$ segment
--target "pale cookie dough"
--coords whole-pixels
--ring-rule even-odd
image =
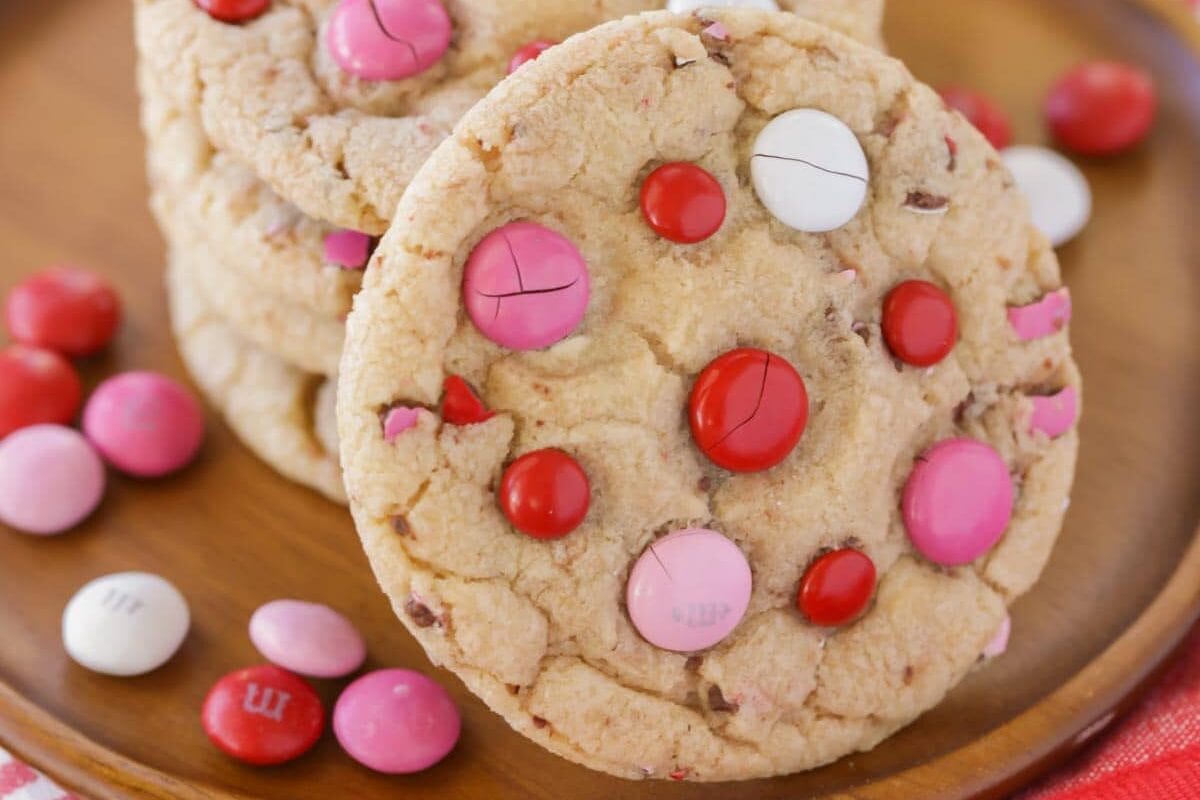
[[[663,7],[662,0],[458,0],[445,3],[454,29],[449,50],[429,70],[404,80],[373,82],[356,79],[341,71],[326,47],[324,30],[338,0],[275,0],[259,19],[236,26],[215,21],[190,0],[136,0],[135,7],[137,46],[144,65],[170,93],[169,104],[176,109],[198,109],[209,140],[250,167],[283,197],[314,218],[370,234],[382,234],[408,182],[462,114],[504,76],[509,60],[521,46],[536,40],[559,41],[599,23],[633,13]],[[794,8],[873,43],[879,43],[883,0],[782,0],[782,7]]]
[[[242,339],[225,320],[206,305],[202,294],[191,281],[190,255],[174,254],[167,270],[167,289],[173,329],[182,356],[195,382],[237,435],[260,459],[289,479],[314,489],[333,501],[344,504],[346,500],[337,457],[336,423],[334,417],[334,384],[321,376],[308,374]]]
[[[1035,338],[1021,339],[1008,314],[1061,288],[1058,263],[994,150],[898,61],[791,15],[711,10],[703,18],[656,14],[626,19],[578,36],[499,87],[467,115],[414,180],[355,300],[339,384],[339,429],[352,511],[374,570],[400,618],[436,662],[452,670],[515,729],[564,758],[623,777],[708,781],[745,779],[809,769],[875,744],[937,703],[971,670],[1004,621],[1007,605],[1036,582],[1062,525],[1079,441],[1074,424],[1056,438],[1032,431],[1032,397],[1079,386],[1063,313]],[[483,337],[464,307],[464,263],[485,236],[511,221],[537,222],[573,242],[587,262],[591,293],[582,322],[560,342],[543,350],[516,353]],[[739,546],[753,573],[748,611],[729,637],[702,653],[668,652],[643,639],[626,610],[626,583],[632,564],[664,533],[697,525],[723,533]],[[796,366],[807,386],[810,413],[804,437],[777,467],[738,475],[718,468],[692,442],[687,402],[699,372],[719,355],[748,345],[772,351]],[[870,172],[865,203],[849,223],[827,234],[802,234],[775,220],[754,192],[749,169],[757,135],[773,117],[804,107],[823,110],[848,126],[864,151]],[[900,495],[922,452],[949,437],[971,437],[994,448],[1014,483],[1013,513],[998,544],[973,563],[953,568],[930,563],[909,543]],[[563,449],[583,467],[592,490],[583,525],[556,541],[535,540],[511,526],[496,498],[501,476],[514,458],[546,447]],[[695,245],[673,244],[652,231],[639,209],[639,188],[653,168],[676,161],[695,162],[717,178],[729,203],[724,224],[713,237]],[[893,287],[910,278],[934,282],[950,296],[959,316],[957,344],[941,364],[915,368],[895,359],[881,336],[881,303]],[[863,617],[841,627],[818,628],[797,610],[797,587],[809,564],[829,548],[853,547],[871,557],[880,579]],[[443,383],[452,374],[469,381],[494,417],[465,426],[442,421]],[[413,417],[392,414],[400,406],[423,409]]]
[[[361,285],[361,270],[344,269],[325,261],[323,239],[338,229],[308,217],[291,204],[284,201],[250,171],[228,154],[214,150],[206,138],[196,110],[181,110],[168,103],[168,91],[160,86],[158,78],[143,66],[139,71],[142,125],[147,139],[148,172],[154,193],[172,198],[171,215],[184,218],[186,224],[204,233],[220,263],[237,273],[248,289],[327,317],[343,318],[349,311],[354,294]],[[164,226],[176,224],[163,219]]]

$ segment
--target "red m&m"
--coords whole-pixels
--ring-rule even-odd
[[[652,172],[643,183],[640,194],[640,206],[647,223],[659,235],[673,242],[691,244],[708,239],[720,229],[726,214],[726,198],[722,187],[715,177],[697,165],[685,162],[664,164]]]
[[[550,40],[538,40],[526,44],[516,51],[510,60],[507,69],[508,75],[514,72],[526,63],[536,60],[544,52],[558,43]]]
[[[504,473],[499,492],[499,501],[503,512],[514,527],[532,537],[539,539],[556,539],[569,534],[583,522],[590,504],[590,487],[586,473],[573,458],[561,450],[546,449],[526,454],[511,464]]]
[[[692,434],[697,446],[718,466],[736,472],[754,472],[768,469],[780,463],[798,444],[806,427],[808,415],[808,398],[804,381],[794,367],[783,358],[760,349],[742,348],[723,355],[707,366],[700,375],[691,394],[689,411]]]
[[[1045,113],[1050,131],[1060,145],[1083,155],[1100,156],[1116,154],[1137,144],[1147,135],[1153,125],[1157,109],[1157,93],[1151,77],[1143,70],[1117,62],[1098,61],[1084,64],[1067,73],[1052,89],[1047,99]]]
[[[947,86],[940,89],[941,98],[947,105],[963,114],[971,124],[985,136],[995,149],[1001,150],[1009,146],[1013,139],[1012,125],[1003,109],[985,94],[963,86]]]
[[[958,332],[957,313],[951,300],[941,289],[929,282],[915,280],[901,283],[890,292],[884,301],[882,326],[885,339],[892,352],[902,361],[914,366],[927,367],[938,363],[948,356],[955,346]]]
[[[76,269],[59,267],[49,269],[28,278],[13,289],[5,305],[6,325],[12,337],[21,343],[50,349],[71,357],[90,356],[105,348],[111,340],[120,322],[121,313],[118,295],[107,282],[93,273]]]
[[[452,425],[465,426],[484,422],[494,417],[495,413],[489,410],[467,382],[459,375],[452,375],[445,378],[442,405],[442,416],[444,421]]]
[[[271,0],[194,0],[197,6],[219,21],[229,23],[238,23],[250,21],[263,14],[269,6]]]
[[[798,609],[814,624],[829,627],[845,625],[862,614],[874,591],[876,582],[876,569],[872,560],[858,549],[846,548],[823,555],[810,566],[802,578],[797,599]]]
[[[275,666],[266,665],[235,671],[218,681],[203,703],[202,722],[205,732],[217,747],[232,757],[251,764],[263,766],[281,764],[301,756],[315,745],[324,729],[324,711],[320,700],[312,688],[302,679]]]
[[[0,352],[0,439],[18,429],[41,423],[69,423],[78,412],[82,402],[82,385],[73,367],[57,353],[39,348],[20,345],[11,345]]]

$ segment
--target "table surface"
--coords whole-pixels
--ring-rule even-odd
[[[911,776],[903,786],[945,798],[1012,780],[1128,692],[1169,649],[1196,608],[1200,571],[1179,573],[1145,638],[1127,644],[1119,659],[1099,657],[1144,613],[1178,567],[1200,565],[1200,551],[1189,551],[1200,514],[1200,269],[1200,234],[1193,219],[1200,192],[1200,64],[1160,20],[1119,0],[893,0],[888,33],[894,49],[925,80],[974,82],[1013,111],[1020,141],[1041,140],[1037,103],[1052,77],[1083,56],[1112,55],[1146,63],[1156,73],[1165,100],[1161,124],[1150,146],[1120,160],[1084,164],[1099,199],[1092,229],[1061,254],[1077,305],[1074,338],[1088,384],[1082,463],[1068,529],[1040,587],[1016,607],[1014,649],[994,666],[974,676],[944,704],[883,747],[809,775],[744,785],[738,797],[797,796],[851,789],[856,797],[892,797],[873,786],[908,767],[942,756],[942,777]],[[417,778],[385,779],[353,766],[328,735],[313,754],[281,770],[250,770],[221,757],[198,730],[197,711],[206,689],[223,673],[259,660],[244,633],[249,613],[265,600],[298,595],[342,608],[369,634],[372,665],[429,666],[374,585],[345,511],[283,481],[247,453],[214,417],[202,460],[181,476],[150,483],[115,477],[101,512],[78,532],[50,541],[0,531],[0,737],[20,738],[28,756],[56,757],[56,769],[93,797],[217,797],[236,788],[253,796],[557,797],[569,786],[571,798],[728,796],[728,787],[628,784],[577,768],[531,745],[473,699],[451,675],[439,674],[463,706],[467,722],[462,744],[443,765]],[[85,264],[112,277],[126,301],[129,315],[111,354],[82,365],[89,385],[119,369],[152,368],[185,377],[170,340],[161,284],[163,245],[148,216],[134,83],[128,0],[42,0],[0,3],[0,243],[0,292],[42,265],[63,262]],[[192,604],[196,627],[176,660],[148,677],[123,681],[92,676],[68,661],[58,642],[58,616],[74,589],[99,573],[138,568],[159,572],[180,584]],[[1071,699],[1022,729],[1013,718],[1041,709],[1072,685]],[[972,743],[989,743],[968,762],[949,755]],[[132,760],[118,764],[79,736]],[[342,684],[323,682],[317,688],[328,702]],[[31,716],[5,719],[3,710],[20,707]],[[1045,731],[1035,747],[1020,736]],[[1082,671],[1091,683],[1066,683]]]

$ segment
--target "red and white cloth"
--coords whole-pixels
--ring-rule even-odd
[[[62,789],[45,776],[15,758],[0,746],[0,800],[79,800],[76,796]]]

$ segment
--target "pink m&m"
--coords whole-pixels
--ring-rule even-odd
[[[1011,628],[1012,624],[1010,615],[1006,614],[1004,619],[991,640],[985,646],[980,655],[986,659],[992,659],[998,657],[1007,651],[1011,634]]]
[[[403,774],[421,771],[439,762],[453,749],[460,735],[461,723],[459,712],[451,698],[439,684],[419,673],[402,669],[388,669],[369,673],[347,687],[337,701],[333,715],[333,729],[339,743],[350,756],[367,767],[386,774]]]
[[[721,534],[707,529],[691,528],[672,533],[650,544],[633,566],[627,583],[626,604],[633,624],[644,638],[657,647],[678,652],[694,652],[712,647],[727,637],[744,617],[751,596],[752,578],[748,562],[736,544]]]
[[[345,269],[354,270],[365,268],[370,257],[372,240],[369,235],[354,230],[342,229],[327,234],[323,240],[324,255],[325,261]]]
[[[908,535],[916,549],[932,562],[946,566],[957,566],[972,562],[987,552],[999,541],[1010,521],[1013,507],[1014,489],[1006,464],[992,447],[974,440],[961,438],[941,442],[925,452],[918,460],[905,486],[902,509]]]
[[[194,396],[180,384],[160,374],[149,372],[128,372],[107,380],[96,389],[84,409],[82,427],[88,439],[112,466],[133,476],[150,478],[163,476],[180,470],[193,460],[202,443],[204,431],[203,410]]]
[[[1078,417],[1078,391],[1073,387],[1066,387],[1057,394],[1050,396],[1035,396],[1031,398],[1033,409],[1030,421],[1030,427],[1033,432],[1040,432],[1053,439],[1063,435],[1073,427]]]
[[[1066,287],[1047,294],[1040,300],[1030,305],[1009,308],[1007,312],[1010,324],[1021,341],[1029,341],[1053,335],[1061,331],[1070,321],[1072,314],[1072,304],[1069,291]]]
[[[366,647],[362,637],[347,618],[330,607],[315,603],[283,599],[264,604],[252,615],[249,625],[249,636],[255,647],[270,662],[298,674],[316,678],[340,678],[353,672],[361,666],[366,656]]]
[[[94,511],[102,499],[105,483],[104,464],[84,437],[72,429],[55,425],[36,425],[19,430],[0,441],[0,522],[27,533],[42,535],[58,534],[76,526]]]
[[[582,255],[572,242],[557,232],[532,222],[514,222],[493,231],[476,246],[466,263],[463,282],[464,303],[475,326],[491,341],[514,350],[533,350],[547,347],[563,339],[578,327],[585,314],[590,294],[590,279],[587,265]]]
[[[445,54],[451,40],[452,26],[449,15],[440,0],[342,0],[331,15],[326,34],[326,42],[330,52],[342,70],[361,79],[374,81],[397,80],[413,76],[429,69]]]

